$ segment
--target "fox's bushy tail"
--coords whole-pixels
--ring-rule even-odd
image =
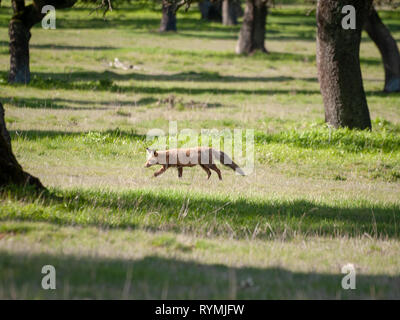
[[[213,157],[219,160],[221,164],[222,164],[229,167],[235,171],[237,173],[243,176],[245,176],[246,175],[244,171],[226,154],[223,152],[218,150],[212,149],[212,151]]]

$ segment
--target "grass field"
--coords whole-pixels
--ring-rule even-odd
[[[341,299],[364,298],[400,298],[400,94],[382,94],[384,74],[379,52],[364,33],[361,49],[362,72],[373,124],[372,132],[332,130],[325,125],[322,100],[317,79],[315,56],[315,16],[306,14],[308,9],[297,6],[276,6],[268,17],[266,45],[270,55],[239,56],[234,53],[239,28],[201,21],[196,8],[178,14],[178,33],[158,34],[160,11],[149,8],[114,9],[104,21],[100,15],[81,7],[57,11],[57,30],[32,29],[31,62],[32,80],[29,85],[10,85],[6,82],[9,63],[7,30],[10,14],[9,1],[3,1],[0,10],[0,98],[5,107],[7,126],[12,136],[13,150],[24,169],[40,178],[50,191],[39,195],[26,190],[11,188],[3,190],[0,196],[0,298],[224,298],[328,298]],[[168,131],[170,121],[177,121],[179,129],[255,129],[255,171],[247,177],[236,176],[230,169],[222,168],[222,183],[214,173],[209,181],[201,168],[185,169],[181,180],[174,169],[157,178],[151,177],[156,168],[144,169],[146,134],[153,127]],[[42,290],[40,269],[47,264],[55,265],[57,272],[57,290]],[[352,262],[357,270],[357,290],[343,290],[341,267]],[[381,16],[398,41],[400,37],[400,12],[380,11]],[[133,68],[124,71],[109,65],[116,58]]]

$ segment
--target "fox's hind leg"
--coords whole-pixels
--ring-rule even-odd
[[[209,167],[212,171],[213,170],[218,174],[219,180],[222,180],[222,177],[221,172],[218,167],[214,164],[210,164],[212,165],[209,165]]]
[[[210,172],[209,168],[204,165],[200,165],[204,170],[204,172],[205,170],[208,176],[207,180],[208,179],[209,179],[211,175],[211,170]]]
[[[183,173],[183,167],[179,167],[177,168],[178,172],[178,177],[181,178]]]

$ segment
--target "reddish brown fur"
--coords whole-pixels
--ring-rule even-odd
[[[192,167],[198,165],[206,172],[209,180],[212,170],[216,172],[220,180],[222,180],[221,172],[214,162],[213,158],[217,158],[221,163],[231,168],[240,174],[244,175],[244,173],[225,153],[211,148],[203,147],[196,147],[198,148],[180,149],[176,149],[161,151],[151,150],[147,149],[149,156],[147,161],[144,167],[149,167],[153,165],[163,165],[160,169],[154,173],[155,178],[163,173],[170,167],[176,167],[178,171],[178,177],[181,178],[183,171],[183,167]],[[182,162],[180,157],[186,155],[188,162]],[[208,152],[208,158],[206,157]]]

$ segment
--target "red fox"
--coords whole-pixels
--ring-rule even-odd
[[[220,180],[222,180],[221,172],[215,164],[213,160],[215,159],[219,160],[221,164],[225,165],[231,168],[241,175],[245,175],[244,171],[235,163],[234,163],[230,157],[223,152],[207,147],[195,147],[197,148],[177,149],[158,151],[147,148],[147,161],[145,165],[146,168],[156,165],[162,165],[162,168],[161,168],[153,174],[156,177],[162,174],[170,167],[176,167],[178,171],[178,177],[181,179],[183,171],[183,167],[192,167],[198,165],[202,167],[207,174],[209,179],[211,175],[210,169],[216,172]]]

